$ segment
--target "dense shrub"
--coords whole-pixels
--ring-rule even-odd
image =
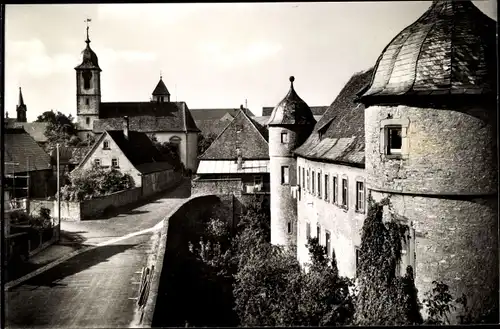
[[[70,184],[66,185],[61,188],[61,200],[72,201],[80,201],[111,194],[112,193],[133,188],[135,185],[133,178],[128,174],[123,174],[118,170],[114,168],[105,168],[94,165],[91,168],[74,171],[69,175]]]

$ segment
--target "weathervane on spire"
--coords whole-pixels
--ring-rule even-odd
[[[90,43],[89,34],[89,22],[91,22],[91,19],[90,18],[86,18],[84,22],[85,22],[87,26],[86,27],[87,37],[86,42],[87,44]]]
[[[160,79],[162,79],[162,70],[160,70]]]

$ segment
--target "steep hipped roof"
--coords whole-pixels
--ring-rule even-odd
[[[29,171],[46,170],[51,169],[51,158],[36,142],[32,137],[21,128],[4,128],[5,164],[5,174],[20,173]],[[12,165],[6,163],[16,163],[19,165]],[[27,161],[29,158],[29,168]]]
[[[322,116],[328,107],[329,106],[310,106],[310,109],[314,116],[314,117],[321,116]],[[264,117],[267,116],[267,117],[271,116],[274,107],[263,107],[262,110],[262,115],[260,116]]]
[[[370,82],[373,72],[373,68],[367,71],[353,75],[327,110],[315,126],[314,130],[305,143],[295,150],[296,155],[311,159],[325,160],[334,162],[364,166],[364,151],[365,147],[364,120],[364,106],[359,103],[355,103],[356,98],[359,91]]]
[[[369,87],[364,93],[362,97],[371,96],[406,95],[413,94],[422,95],[443,94],[473,94],[496,93],[496,73],[497,69],[496,46],[496,22],[484,14],[469,1],[438,1],[434,0],[430,7],[419,19],[399,33],[386,47],[379,58],[375,67],[375,73]]]
[[[267,124],[271,126],[276,125],[314,125],[316,122],[308,105],[298,96],[293,87],[294,78],[293,76],[289,78],[291,83],[289,92],[285,97],[274,109]]]
[[[195,121],[202,120],[216,120],[222,118],[228,113],[233,117],[235,117],[240,109],[236,108],[221,108],[217,109],[191,109],[191,113]],[[245,109],[246,114],[251,117],[255,116],[249,109]]]
[[[107,130],[119,130],[123,128],[123,116],[129,116],[129,129],[134,131],[145,132],[171,131],[184,132],[197,132],[201,131],[197,127],[185,102],[167,102],[163,103],[151,102],[117,102],[115,103],[101,103],[100,108],[99,119],[94,122],[93,131],[98,133]]]
[[[167,88],[162,79],[162,77],[160,77],[160,79],[152,94],[154,96],[170,96],[170,94]]]
[[[265,128],[255,122],[241,110],[236,116],[219,135],[212,143],[206,151],[198,158],[202,160],[233,160],[237,158],[237,149],[239,149],[243,159],[269,159],[269,146],[264,132]]]

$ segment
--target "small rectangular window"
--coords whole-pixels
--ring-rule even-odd
[[[288,143],[288,133],[286,132],[282,132],[281,135],[281,143]]]
[[[311,238],[311,228],[310,223],[306,223],[306,237],[307,239]]]
[[[100,166],[101,164],[101,160],[99,159],[95,159],[94,161],[95,165]]]
[[[283,185],[285,184],[289,184],[289,167],[287,166],[282,166],[281,169],[281,184]]]
[[[311,183],[312,187],[311,185],[311,191],[313,195],[316,193],[315,186],[315,171],[312,171]]]
[[[292,225],[291,221],[288,221],[287,225],[288,233],[288,234],[292,234]]]
[[[360,266],[361,255],[361,251],[357,246],[355,249],[356,265],[355,263],[356,269],[356,276],[360,275],[359,274]]]
[[[258,185],[262,184],[262,176],[257,175],[255,176],[254,177],[254,185]]]
[[[347,179],[342,179],[342,206],[343,206],[347,207],[348,203],[348,199],[347,201],[348,195],[348,190]]]
[[[89,104],[89,100],[87,97],[85,100],[86,105],[88,106]]]
[[[305,170],[306,169],[302,168],[302,185],[305,186],[304,181],[305,183],[305,179],[304,174]]]
[[[330,239],[331,237],[330,232],[326,231],[325,232],[325,243],[326,251],[327,255],[330,255],[330,243],[331,245]]]
[[[328,187],[329,181],[329,175],[327,174],[325,174],[324,183],[325,186],[324,187],[325,192],[324,193],[326,202],[327,200],[328,202],[329,194],[329,185]]]
[[[364,186],[363,182],[356,182],[356,210],[359,211],[364,211],[365,198],[364,194],[365,194],[364,190]]]
[[[89,125],[90,123],[90,118],[87,117],[86,120],[86,124]]]
[[[109,149],[109,141],[106,141],[106,139],[103,143],[103,149]]]
[[[402,141],[402,130],[401,126],[394,126],[392,127],[387,127],[387,154],[390,155],[400,155],[401,153]]]
[[[321,239],[321,228],[318,224],[317,228],[317,232],[316,236],[318,240],[319,245],[321,243],[320,239],[321,241],[320,237]]]
[[[118,167],[118,160],[117,158],[113,158],[112,161],[112,167]]]
[[[321,177],[321,173],[319,172],[318,171],[317,176],[318,191],[317,195],[320,199],[321,197],[322,192],[321,189],[322,191]]]
[[[298,177],[297,181],[299,186],[300,186],[301,181],[300,177],[301,179],[301,168],[302,167],[298,166],[297,175]]]
[[[332,186],[332,201],[333,203],[337,203],[338,186],[337,177],[335,176],[333,177]]]

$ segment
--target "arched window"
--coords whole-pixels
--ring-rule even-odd
[[[181,138],[177,136],[172,136],[174,137],[171,137],[169,141],[171,142],[169,143],[176,144],[180,144],[181,140]]]
[[[82,74],[83,79],[84,83],[84,89],[87,90],[91,88],[91,83],[92,73],[89,71],[84,71]]]

